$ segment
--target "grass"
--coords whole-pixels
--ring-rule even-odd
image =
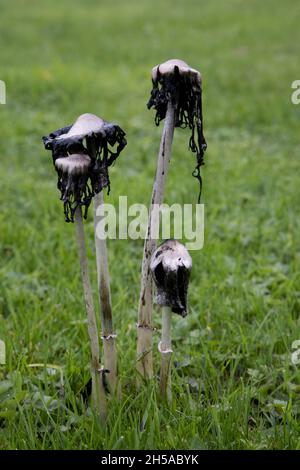
[[[299,148],[299,107],[290,104],[291,82],[299,78],[299,4],[293,0],[209,1],[134,0],[107,2],[68,0],[22,0],[1,1],[1,78],[7,84],[7,105],[1,106],[0,241],[0,338],[6,342],[7,364],[0,366],[0,449],[300,449],[300,368],[291,362],[292,342],[300,338]],[[83,112],[92,112],[119,123],[127,132],[128,146],[111,172],[112,190],[109,201],[116,204],[120,195],[128,195],[129,203],[149,203],[161,129],[153,125],[154,112],[145,110],[151,86],[148,74],[153,65],[172,57],[182,58],[203,72],[205,131],[208,147],[204,174],[205,249],[192,252],[193,270],[190,291],[190,314],[186,319],[174,318],[174,404],[170,410],[157,400],[155,382],[136,393],[134,385],[137,310],[142,250],[142,241],[109,240],[109,252],[113,299],[123,391],[122,403],[111,403],[107,426],[99,429],[84,402],[83,393],[89,377],[89,348],[74,229],[64,221],[50,155],[42,149],[41,136],[69,122]],[[166,202],[196,202],[198,187],[191,175],[194,165],[193,157],[187,150],[187,131],[176,131],[173,156],[166,194]],[[94,290],[96,286],[92,213],[86,223]],[[156,333],[154,349],[157,373],[159,359]],[[33,364],[51,364],[57,367],[29,367]],[[160,313],[156,311],[155,326],[160,328]]]

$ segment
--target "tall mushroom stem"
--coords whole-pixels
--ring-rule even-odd
[[[161,341],[159,344],[159,351],[161,354],[160,384],[160,392],[163,399],[167,400],[168,403],[171,403],[172,399],[171,380],[171,358],[172,354],[171,343],[171,323],[172,311],[169,306],[163,306],[162,309],[162,334]]]
[[[97,211],[100,206],[104,204],[103,192],[102,191],[94,196],[94,219],[95,235],[96,257],[97,264],[98,286],[101,317],[103,348],[104,368],[109,371],[106,376],[109,387],[112,393],[116,392],[117,382],[117,357],[115,340],[116,336],[113,327],[110,285],[108,266],[108,258],[106,240],[102,239],[97,236],[97,225],[101,219],[101,216],[97,215]]]
[[[98,332],[95,312],[89,275],[84,232],[81,206],[78,206],[75,212],[75,221],[78,247],[83,287],[88,323],[88,332],[90,341],[91,353],[91,364],[92,386],[92,402],[96,412],[102,421],[104,421],[106,417],[106,399],[102,373],[99,358],[100,358]]]
[[[95,236],[96,258],[99,301],[100,306],[101,324],[102,332],[101,336],[103,343],[103,354],[104,368],[107,372],[106,378],[109,389],[111,393],[115,393],[117,385],[117,356],[115,340],[116,336],[113,327],[112,310],[110,284],[108,265],[108,256],[106,240],[97,236],[97,226],[101,219],[101,215],[97,215],[98,211],[104,203],[103,191],[94,195],[94,228]],[[89,153],[95,161],[97,157],[95,141],[92,136],[87,141]],[[118,390],[119,398],[120,394]]]
[[[150,212],[148,221],[147,236],[145,240],[142,265],[141,286],[138,316],[137,343],[137,370],[140,375],[146,379],[151,379],[153,375],[152,342],[153,331],[152,320],[152,306],[153,302],[152,295],[152,277],[150,269],[150,265],[151,257],[156,247],[156,243],[155,234],[158,238],[159,228],[159,218],[158,205],[162,204],[163,200],[165,184],[168,168],[171,157],[171,151],[174,132],[176,104],[170,100],[168,106],[163,129],[158,157],[156,174],[152,194]]]

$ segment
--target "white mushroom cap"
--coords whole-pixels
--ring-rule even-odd
[[[192,259],[184,245],[173,239],[171,239],[166,241],[161,245],[157,248],[152,257],[150,267],[151,271],[155,271],[156,266],[160,263],[162,263],[164,269],[173,270],[177,270],[179,266],[185,267],[187,270],[191,270],[192,266]]]
[[[89,156],[84,154],[72,154],[71,156],[56,159],[55,164],[56,168],[64,173],[71,175],[83,175],[87,173],[91,160]]]
[[[60,136],[56,139],[63,139],[75,136],[81,136],[93,133],[100,133],[103,128],[106,124],[104,120],[97,116],[89,113],[86,113],[79,116],[73,125],[67,133]]]
[[[200,72],[195,69],[191,68],[187,63],[181,60],[177,59],[172,59],[160,64],[159,64],[152,69],[152,80],[155,84],[158,79],[158,75],[165,75],[165,76],[174,74],[175,68],[178,68],[179,74],[183,76],[188,76],[192,80],[196,80],[200,86],[202,81]]]

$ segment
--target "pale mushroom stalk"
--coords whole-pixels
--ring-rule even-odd
[[[141,281],[141,286],[138,315],[137,342],[137,370],[139,375],[147,379],[151,379],[153,375],[152,340],[153,335],[152,314],[153,295],[152,282],[152,278],[150,268],[151,257],[156,247],[157,241],[154,237],[158,237],[159,229],[159,214],[157,210],[158,206],[163,203],[164,192],[166,179],[171,156],[172,143],[174,134],[175,120],[176,102],[169,101],[163,129],[158,157],[156,173],[152,194],[146,239],[145,239],[143,255]]]
[[[162,330],[161,341],[159,344],[159,351],[161,354],[160,382],[160,392],[162,397],[171,403],[172,399],[171,376],[171,359],[172,355],[171,334],[171,325],[172,309],[168,306],[164,306],[162,309]]]
[[[106,398],[104,384],[103,370],[101,369],[100,362],[99,339],[95,312],[90,281],[89,275],[84,232],[81,206],[78,206],[75,212],[75,221],[78,247],[81,270],[81,274],[88,322],[88,329],[91,351],[91,365],[92,387],[92,400],[93,406],[97,413],[100,417],[101,421],[105,421],[107,412],[106,407]]]
[[[94,213],[95,235],[96,257],[97,266],[98,286],[99,297],[101,316],[102,333],[101,337],[103,342],[103,352],[104,368],[109,371],[106,376],[109,388],[112,393],[116,392],[117,382],[117,362],[116,339],[116,334],[114,331],[112,313],[111,296],[108,263],[108,258],[106,241],[99,238],[96,233],[96,228],[100,218],[97,214],[97,209],[104,203],[103,192],[102,192],[94,196]]]
[[[106,375],[107,383],[112,394],[117,390],[117,364],[116,335],[113,326],[113,321],[110,284],[108,264],[108,255],[106,241],[97,235],[97,226],[101,219],[101,207],[104,203],[103,191],[102,191],[94,196],[94,225],[95,237],[96,257],[98,288],[100,309],[102,333],[101,336],[103,344],[103,353],[104,369],[108,371]],[[92,158],[96,159],[96,151],[94,139],[91,138],[88,145]]]
[[[187,316],[187,296],[190,273],[192,265],[192,260],[184,245],[175,240],[171,239],[162,243],[155,251],[152,256],[150,267],[157,289],[157,302],[162,308],[162,333],[158,348],[161,355],[160,382],[160,392],[163,399],[170,403],[172,401],[171,378],[171,361],[172,355],[171,332],[171,324],[172,314],[175,313],[183,317]]]

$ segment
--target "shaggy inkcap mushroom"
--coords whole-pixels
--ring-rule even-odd
[[[202,101],[202,81],[200,72],[188,66],[184,61],[174,59],[158,65],[152,69],[152,80],[153,86],[150,99],[147,105],[149,109],[153,107],[156,111],[155,122],[157,126],[164,119],[166,115],[169,100],[176,106],[175,127],[185,128],[187,127],[191,129],[191,136],[189,142],[189,147],[192,152],[196,154],[197,160],[196,166],[192,174],[198,179],[200,185],[199,202],[201,197],[202,183],[200,168],[204,163],[204,153],[207,147],[203,132]]]
[[[93,114],[83,114],[76,120],[74,124],[60,129],[42,138],[45,148],[52,151],[53,162],[58,174],[58,188],[61,193],[61,199],[64,204],[65,217],[67,222],[73,222],[76,208],[80,205],[85,207],[84,217],[87,218],[87,212],[93,196],[106,187],[110,190],[110,185],[108,169],[111,166],[127,143],[125,137],[125,133],[119,126],[105,121]],[[76,156],[65,165],[62,160],[72,157]],[[95,152],[90,151],[90,145],[95,145]],[[111,148],[117,143],[117,147],[114,153]],[[83,161],[83,156],[86,157]]]
[[[157,289],[157,305],[170,307],[173,312],[185,317],[187,314],[187,296],[190,273],[192,266],[192,260],[188,252],[184,246],[176,240],[171,239],[162,243],[153,254],[150,267],[154,278]]]

